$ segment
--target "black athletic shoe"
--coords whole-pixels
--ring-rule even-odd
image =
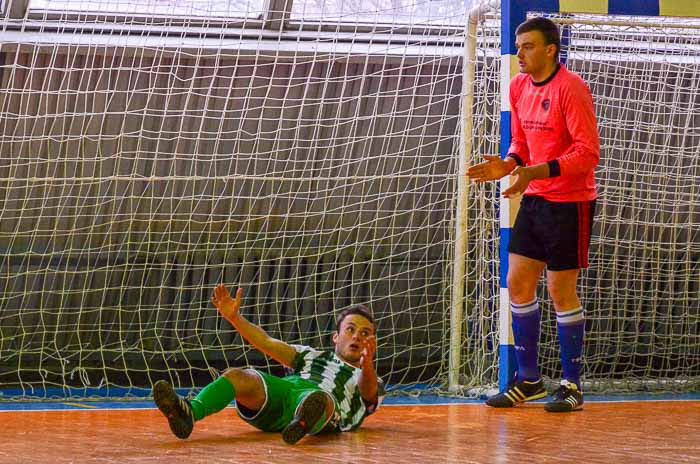
[[[533,382],[524,380],[515,382],[505,391],[490,398],[485,402],[488,406],[499,408],[512,407],[519,403],[539,399],[548,396],[542,379]]]
[[[153,387],[153,394],[154,400],[160,411],[165,415],[168,420],[171,431],[179,438],[186,439],[192,433],[194,422],[194,417],[192,409],[188,401],[177,395],[172,386],[167,382],[163,380],[158,380]]]
[[[306,396],[298,408],[294,418],[282,432],[283,440],[288,444],[294,444],[310,432],[316,423],[323,417],[326,407],[326,393],[319,391],[315,391]]]
[[[569,412],[582,410],[584,401],[583,396],[575,384],[562,379],[561,386],[553,394],[552,398],[545,406],[545,410],[551,412]]]

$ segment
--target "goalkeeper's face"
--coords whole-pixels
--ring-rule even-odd
[[[371,322],[361,315],[357,314],[350,314],[345,317],[340,324],[339,331],[333,334],[333,341],[335,344],[335,353],[342,359],[351,364],[358,364],[365,350],[372,350],[373,346],[370,339],[374,337],[374,327]]]
[[[534,30],[516,35],[516,46],[518,50],[517,56],[520,72],[529,74],[535,78],[539,78],[541,73],[548,72],[549,68],[556,62],[556,45],[552,44],[546,44],[544,35],[539,30]]]

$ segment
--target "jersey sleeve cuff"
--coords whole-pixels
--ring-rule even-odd
[[[561,175],[560,165],[558,160],[552,160],[547,162],[547,163],[549,167],[549,176],[550,178],[557,177]]]

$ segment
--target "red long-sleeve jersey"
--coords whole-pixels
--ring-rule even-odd
[[[524,194],[541,196],[550,201],[583,201],[595,199],[597,195],[594,174],[594,170],[599,161],[600,151],[598,132],[591,93],[585,82],[576,74],[560,65],[553,76],[541,83],[534,83],[528,74],[520,73],[511,80],[510,91],[512,140],[508,153],[523,164],[529,166],[547,162],[550,168],[550,178],[532,180]]]

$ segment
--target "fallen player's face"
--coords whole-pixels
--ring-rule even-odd
[[[358,314],[350,314],[343,319],[340,326],[340,330],[332,337],[336,345],[336,354],[344,360],[351,364],[358,364],[364,351],[368,344],[368,339],[374,335],[374,328],[371,322],[364,317]]]

